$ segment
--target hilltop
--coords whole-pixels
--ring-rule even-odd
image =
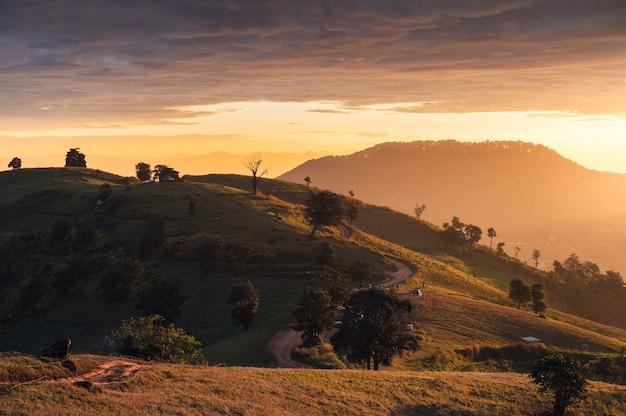
[[[298,415],[303,409],[294,404],[305,399],[286,399],[284,390],[294,386],[342,401],[335,409],[371,407],[371,394],[384,394],[376,403],[381,412],[440,414],[477,408],[511,410],[505,391],[521,391],[516,411],[527,412],[537,390],[523,373],[547,350],[564,350],[575,354],[593,369],[602,358],[618,361],[626,346],[626,330],[577,317],[560,292],[548,290],[549,319],[541,319],[515,307],[505,293],[512,278],[522,276],[529,284],[547,282],[550,275],[480,244],[470,252],[449,253],[441,246],[441,228],[391,209],[359,201],[359,218],[339,229],[325,226],[313,239],[302,209],[310,190],[305,185],[278,180],[261,180],[258,195],[250,195],[250,177],[238,175],[185,176],[183,182],[138,184],[125,178],[89,169],[66,168],[0,172],[0,260],[0,277],[3,283],[0,306],[0,349],[33,354],[61,338],[72,337],[72,353],[109,353],[105,337],[125,319],[143,313],[137,306],[140,300],[180,299],[178,305],[165,305],[176,325],[200,340],[208,365],[275,367],[275,361],[267,346],[273,335],[286,328],[291,319],[290,311],[319,267],[312,254],[323,241],[330,242],[337,252],[335,267],[344,271],[357,259],[388,268],[390,255],[413,269],[412,277],[398,285],[399,295],[414,302],[420,350],[395,359],[389,371],[374,376],[352,369],[337,372],[156,366],[153,372],[140,373],[127,387],[103,387],[106,396],[98,398],[65,383],[50,388],[70,394],[79,402],[128,414],[128,405],[144,409],[140,403],[120,403],[115,392],[134,391],[145,403],[145,414],[151,414],[160,388],[178,391],[179,405],[214,412],[244,411],[259,412],[257,396],[242,401],[240,389],[263,377],[267,394],[283,397],[274,406]],[[249,333],[231,324],[227,299],[230,286],[239,279],[250,279],[261,291],[261,307]],[[590,408],[624,394],[620,388],[594,384],[597,394],[585,405]],[[29,403],[40,387],[13,393],[12,399]],[[111,186],[111,197],[103,206],[95,203],[104,185]],[[328,401],[314,402],[310,414],[327,412]],[[420,373],[424,370],[451,371],[480,371],[488,374]],[[542,339],[542,344],[524,345],[519,339],[528,335]],[[221,379],[220,394],[200,380]],[[160,223],[164,226],[161,239],[145,232]],[[454,386],[452,395],[440,396],[436,386]],[[381,282],[387,277],[379,270],[370,278],[372,283]],[[423,297],[409,296],[410,289],[422,288]],[[387,396],[396,386],[401,386],[399,396]],[[490,399],[470,398],[476,391]],[[327,390],[349,383],[334,394]],[[34,401],[31,410],[42,404]]]
[[[439,225],[455,216],[486,229],[492,226],[498,233],[497,241],[506,242],[505,250],[512,255],[514,247],[521,247],[520,258],[531,263],[532,250],[539,249],[542,254],[540,267],[549,271],[554,260],[561,261],[573,253],[602,267],[620,272],[626,271],[626,261],[620,253],[626,241],[626,219],[621,208],[626,202],[626,176],[589,170],[563,157],[545,146],[522,142],[498,141],[472,143],[449,140],[381,144],[347,156],[329,156],[310,160],[277,178],[302,184],[306,176],[310,177],[314,186],[346,194],[350,189],[358,197],[368,202],[412,215],[417,203],[427,205],[422,218]]]

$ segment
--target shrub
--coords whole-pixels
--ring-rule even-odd
[[[152,315],[147,317],[131,318],[123,321],[121,326],[112,332],[108,340],[109,347],[120,354],[151,360],[155,360],[174,363],[198,363],[202,361],[201,346],[200,342],[172,324],[167,325],[164,318],[158,315]]]

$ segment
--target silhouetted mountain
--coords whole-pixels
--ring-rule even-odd
[[[278,178],[301,183],[307,175],[316,187],[342,193],[354,192],[357,197],[368,202],[412,214],[417,202],[427,206],[422,218],[439,225],[457,215],[463,222],[477,225],[483,229],[483,243],[488,244],[487,228],[493,227],[498,235],[493,242],[505,241],[507,252],[512,253],[515,246],[522,248],[519,259],[531,263],[532,250],[541,250],[540,268],[551,269],[553,260],[563,260],[571,253],[577,253],[581,259],[592,261],[608,269],[626,272],[626,261],[621,251],[626,245],[626,176],[589,170],[563,157],[545,146],[522,142],[498,141],[472,143],[449,141],[420,141],[408,143],[386,143],[346,156],[331,156],[309,161],[282,175]]]

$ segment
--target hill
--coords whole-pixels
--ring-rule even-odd
[[[550,398],[538,394],[538,389],[526,375],[509,373],[389,372],[337,371],[245,368],[239,367],[196,367],[179,365],[153,364],[146,368],[145,363],[140,363],[143,370],[135,375],[103,384],[94,384],[87,389],[73,384],[74,380],[82,380],[84,376],[53,382],[31,383],[13,388],[0,384],[0,407],[5,414],[102,414],[133,415],[176,414],[181,416],[202,414],[295,415],[422,415],[429,416],[459,414],[468,415],[519,415],[540,414],[550,408]],[[582,402],[572,407],[572,414],[599,415],[626,415],[626,387],[592,382],[588,393]],[[80,357],[76,360],[97,360],[97,357]],[[0,369],[7,360],[0,358]]]
[[[554,260],[561,261],[574,252],[586,261],[591,261],[607,269],[626,272],[626,261],[620,252],[626,241],[626,219],[621,208],[626,202],[626,176],[589,170],[566,159],[547,147],[530,143],[505,141],[474,143],[450,141],[418,141],[410,143],[386,143],[346,156],[330,156],[308,161],[277,178],[302,183],[307,175],[316,187],[346,194],[351,190],[359,198],[368,202],[412,215],[417,202],[427,206],[422,218],[439,225],[457,215],[465,223],[476,224],[485,230],[492,226],[497,232],[496,242],[506,242],[505,249],[512,256],[514,247],[521,247],[520,258],[532,264],[531,255],[535,248],[541,251],[540,267],[549,271]]]

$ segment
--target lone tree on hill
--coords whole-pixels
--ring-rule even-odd
[[[152,177],[151,165],[143,162],[140,162],[135,165],[136,172],[136,176],[139,180],[143,181],[147,181],[151,179]]]
[[[235,324],[243,327],[244,331],[249,331],[249,325],[257,314],[260,301],[259,293],[250,280],[247,281],[236,283],[231,289],[229,297],[229,302],[233,307],[230,314]]]
[[[260,154],[255,154],[246,158],[243,163],[245,167],[249,170],[252,175],[252,194],[256,195],[257,191],[258,183],[261,178],[269,172],[268,169],[260,169],[263,162]]]
[[[581,373],[582,368],[581,363],[571,357],[558,353],[551,353],[537,362],[530,375],[533,379],[534,383],[541,385],[540,392],[550,391],[554,397],[553,415],[558,416],[563,416],[568,406],[583,396],[586,389],[587,382],[585,378]]]
[[[414,212],[417,218],[417,219],[421,219],[421,217],[426,208],[426,206],[425,204],[421,204],[421,206],[418,201],[414,209]]]
[[[406,329],[411,319],[413,305],[408,300],[401,300],[392,292],[379,288],[372,288],[354,293],[346,304],[343,320],[340,328],[331,338],[331,342],[335,350],[347,358],[350,362],[367,365],[367,369],[379,370],[379,365],[390,365],[393,357],[409,350],[416,350],[418,345],[415,337]]]
[[[510,287],[508,295],[510,299],[511,299],[518,304],[517,308],[520,309],[522,304],[527,302],[531,300],[531,290],[525,283],[522,279],[516,278],[510,282]]]
[[[532,285],[530,293],[531,293],[532,308],[534,313],[542,313],[546,311],[547,306],[544,300],[545,296],[544,291],[544,285],[540,283],[537,283]]]
[[[85,155],[81,153],[79,148],[71,148],[66,155],[66,162],[65,167],[87,167]]]
[[[304,179],[305,183],[306,181],[307,187],[308,189],[311,183],[312,182],[310,177],[308,176],[307,175]]]
[[[540,256],[541,258],[541,253],[538,249],[534,249],[532,254],[532,258],[535,262],[535,267],[537,268],[538,266]]]
[[[170,167],[166,165],[160,165],[156,165],[153,171],[153,177],[156,181],[157,178],[159,182],[176,181],[180,181],[179,172]]]
[[[21,169],[22,164],[22,160],[18,157],[15,157],[9,162],[8,167],[13,169],[14,170]]]
[[[332,329],[334,325],[333,316],[337,307],[333,305],[331,297],[329,293],[321,288],[313,287],[308,287],[305,291],[301,304],[296,307],[292,312],[294,316],[294,320],[289,326],[296,331],[303,331],[301,337],[305,347],[309,347],[321,345],[322,341],[321,335],[324,331]]]
[[[326,226],[338,224],[344,216],[344,207],[341,198],[336,194],[328,190],[317,192],[311,192],[307,202],[305,211],[309,221],[313,227],[311,232],[311,236],[314,236],[319,226]]]
[[[490,227],[487,231],[487,235],[490,239],[490,248],[492,249],[493,238],[497,236],[497,234],[494,228]]]

